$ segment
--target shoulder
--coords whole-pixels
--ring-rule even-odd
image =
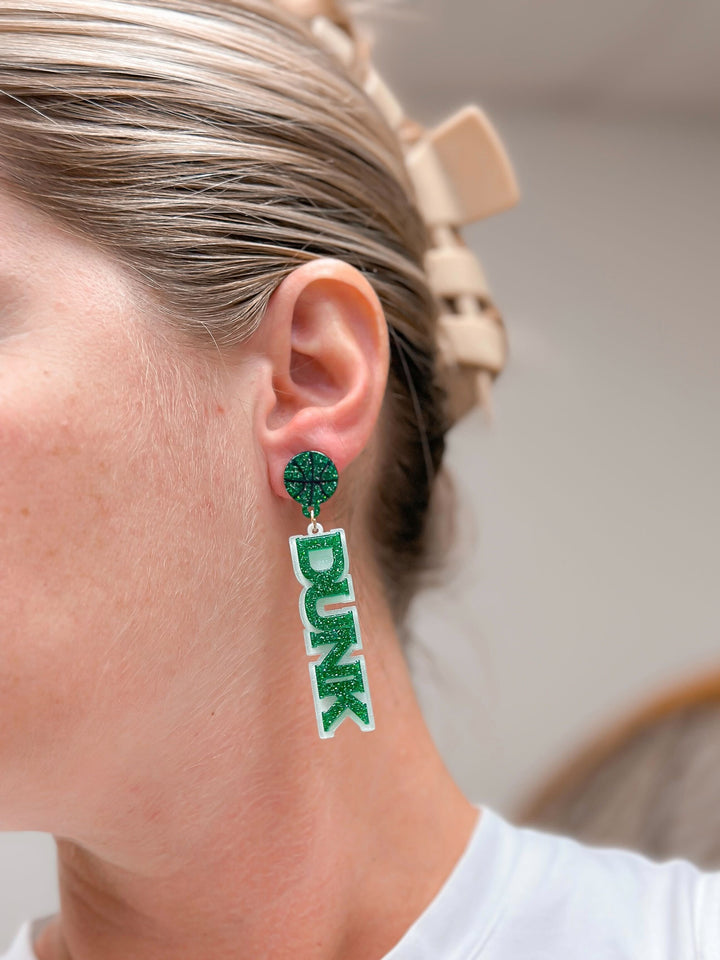
[[[0,960],[38,960],[34,947],[41,931],[57,917],[55,913],[41,915],[25,921],[18,929],[12,942],[4,953],[0,953]]]
[[[720,873],[706,873],[687,860],[677,859],[658,862],[623,848],[591,846],[552,832],[517,826],[490,811],[489,833],[494,833],[499,861],[505,864],[503,875],[506,891],[504,916],[497,928],[525,929],[530,937],[544,933],[547,939],[558,938],[558,949],[537,956],[569,957],[565,943],[581,951],[584,960],[608,960],[612,958],[654,960],[702,960],[720,957]]]
[[[28,920],[23,923],[16,933],[11,944],[7,947],[5,952],[0,953],[0,960],[37,960],[33,951],[31,935],[32,925],[32,921]]]

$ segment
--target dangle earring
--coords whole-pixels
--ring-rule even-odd
[[[355,654],[362,646],[357,612],[344,530],[338,527],[326,533],[317,519],[321,504],[332,496],[338,485],[338,471],[332,460],[319,451],[304,451],[292,458],[284,470],[284,484],[289,495],[302,505],[303,514],[310,519],[306,535],[290,536],[289,543],[295,575],[302,586],[299,605],[307,654],[318,658],[308,663],[319,735],[323,739],[332,737],[345,718],[352,718],[364,732],[375,728],[364,656]],[[344,609],[329,611],[327,607],[344,605]]]

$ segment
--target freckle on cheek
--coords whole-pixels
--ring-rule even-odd
[[[20,511],[21,515],[25,516],[29,516],[30,511],[28,507],[22,507]]]
[[[66,460],[73,456],[80,454],[82,451],[79,445],[70,443],[65,445],[55,444],[48,450],[48,454]]]

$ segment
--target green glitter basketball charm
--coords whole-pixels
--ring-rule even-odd
[[[319,451],[303,451],[289,461],[284,472],[284,484],[289,495],[302,505],[303,514],[310,519],[312,510],[316,517],[320,511],[320,504],[329,499],[335,492],[338,482],[338,471],[332,460]]]

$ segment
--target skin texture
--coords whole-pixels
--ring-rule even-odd
[[[35,943],[38,960],[162,960],[272,958],[375,960],[390,950],[434,896],[463,852],[479,814],[449,776],[423,722],[370,554],[363,495],[372,479],[388,364],[388,335],[380,304],[363,275],[339,260],[317,260],[298,268],[276,289],[258,333],[225,357],[192,347],[157,320],[128,275],[111,258],[2,190],[0,196],[0,483],[2,657],[0,661],[0,829],[50,831],[58,843],[61,910]],[[324,527],[345,526],[377,730],[367,734],[346,720],[332,740],[317,733],[287,537],[305,531],[306,522],[283,488],[282,471],[291,456],[303,449],[322,449],[338,464],[341,490],[321,509]]]

